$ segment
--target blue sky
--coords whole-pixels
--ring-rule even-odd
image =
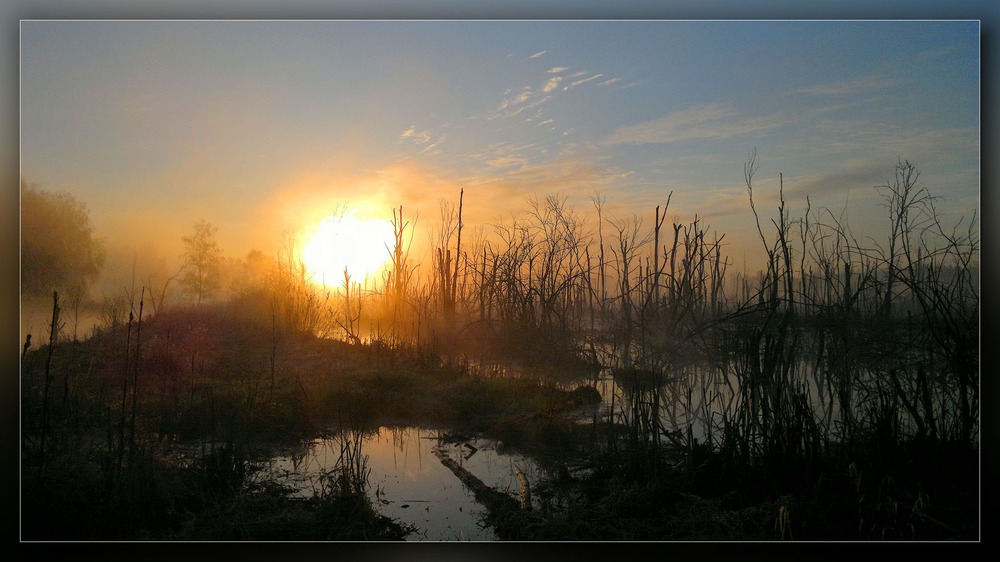
[[[713,230],[727,235],[732,255],[757,252],[743,177],[744,161],[755,148],[759,164],[754,191],[766,216],[775,207],[779,173],[793,213],[802,212],[808,195],[813,207],[847,208],[854,230],[875,234],[883,221],[874,186],[892,179],[897,158],[909,159],[921,172],[920,182],[942,198],[940,208],[954,218],[978,210],[980,202],[980,42],[978,21],[22,21],[20,44],[20,176],[45,188],[69,191],[88,205],[100,236],[177,242],[202,217],[217,225],[228,256],[243,256],[253,248],[274,252],[284,231],[312,224],[341,203],[365,215],[387,217],[401,204],[427,228],[436,220],[440,198],[452,200],[465,188],[466,226],[487,225],[525,207],[525,198],[560,193],[580,212],[591,212],[591,198],[599,192],[615,216],[641,215],[651,225],[653,210],[673,192],[668,219],[687,222],[696,214]]]

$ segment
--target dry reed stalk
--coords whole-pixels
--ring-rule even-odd
[[[514,464],[515,471],[519,481],[520,489],[520,494],[521,510],[532,510],[532,505],[531,490],[529,481],[521,468],[516,464]]]
[[[58,292],[53,290],[53,304],[52,317],[50,325],[50,335],[46,358],[42,405],[42,430],[40,444],[40,457],[42,466],[44,467],[46,442],[48,436],[49,422],[49,394],[51,382],[51,361],[58,336],[59,326],[59,314],[60,310],[58,302]]]

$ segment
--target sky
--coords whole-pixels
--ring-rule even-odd
[[[438,218],[441,199],[456,203],[463,188],[465,228],[487,227],[527,208],[526,200],[555,194],[582,213],[592,213],[594,196],[604,198],[606,214],[624,220],[636,215],[651,226],[655,207],[670,201],[667,220],[687,223],[696,216],[711,231],[726,235],[726,250],[739,263],[762,254],[748,202],[743,166],[756,151],[755,201],[766,223],[776,214],[779,183],[794,217],[808,205],[845,211],[856,234],[877,236],[887,216],[874,187],[892,180],[898,160],[909,160],[921,172],[920,184],[943,198],[937,206],[953,220],[980,208],[980,23],[974,20],[872,21],[482,21],[261,21],[25,20],[20,23],[20,176],[44,189],[69,192],[87,205],[98,234],[113,244],[152,244],[173,258],[199,218],[215,224],[226,256],[243,257],[252,249],[277,252],[285,233],[315,227],[323,217],[343,207],[359,217],[390,219],[400,204],[422,239]]]

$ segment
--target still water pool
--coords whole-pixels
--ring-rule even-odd
[[[520,483],[515,466],[533,483],[540,475],[540,470],[532,460],[521,455],[505,453],[497,441],[477,437],[459,438],[437,430],[411,427],[401,428],[383,427],[377,432],[361,436],[361,451],[369,471],[368,492],[376,508],[383,514],[402,523],[414,526],[419,530],[406,538],[411,541],[492,541],[498,538],[484,522],[485,508],[476,502],[474,495],[435,454],[435,450],[454,461],[488,486],[508,494],[514,499],[520,498]],[[322,476],[335,467],[341,455],[341,441],[336,438],[314,439],[302,454],[273,457],[264,470],[268,476],[294,486],[302,496],[309,496],[322,488]]]

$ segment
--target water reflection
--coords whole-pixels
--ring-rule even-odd
[[[498,538],[484,522],[485,508],[476,502],[474,495],[433,453],[436,449],[474,475],[485,484],[514,498],[519,498],[520,486],[515,465],[520,467],[529,481],[537,481],[542,472],[533,461],[521,455],[498,452],[498,441],[476,437],[462,438],[436,430],[410,427],[400,428],[384,427],[375,432],[362,436],[361,450],[366,457],[368,475],[368,493],[380,513],[418,529],[407,540],[420,541],[492,541]],[[321,488],[323,475],[334,469],[341,456],[341,438],[315,439],[304,452],[273,458],[264,469],[269,476],[295,487],[299,495],[308,497]]]

